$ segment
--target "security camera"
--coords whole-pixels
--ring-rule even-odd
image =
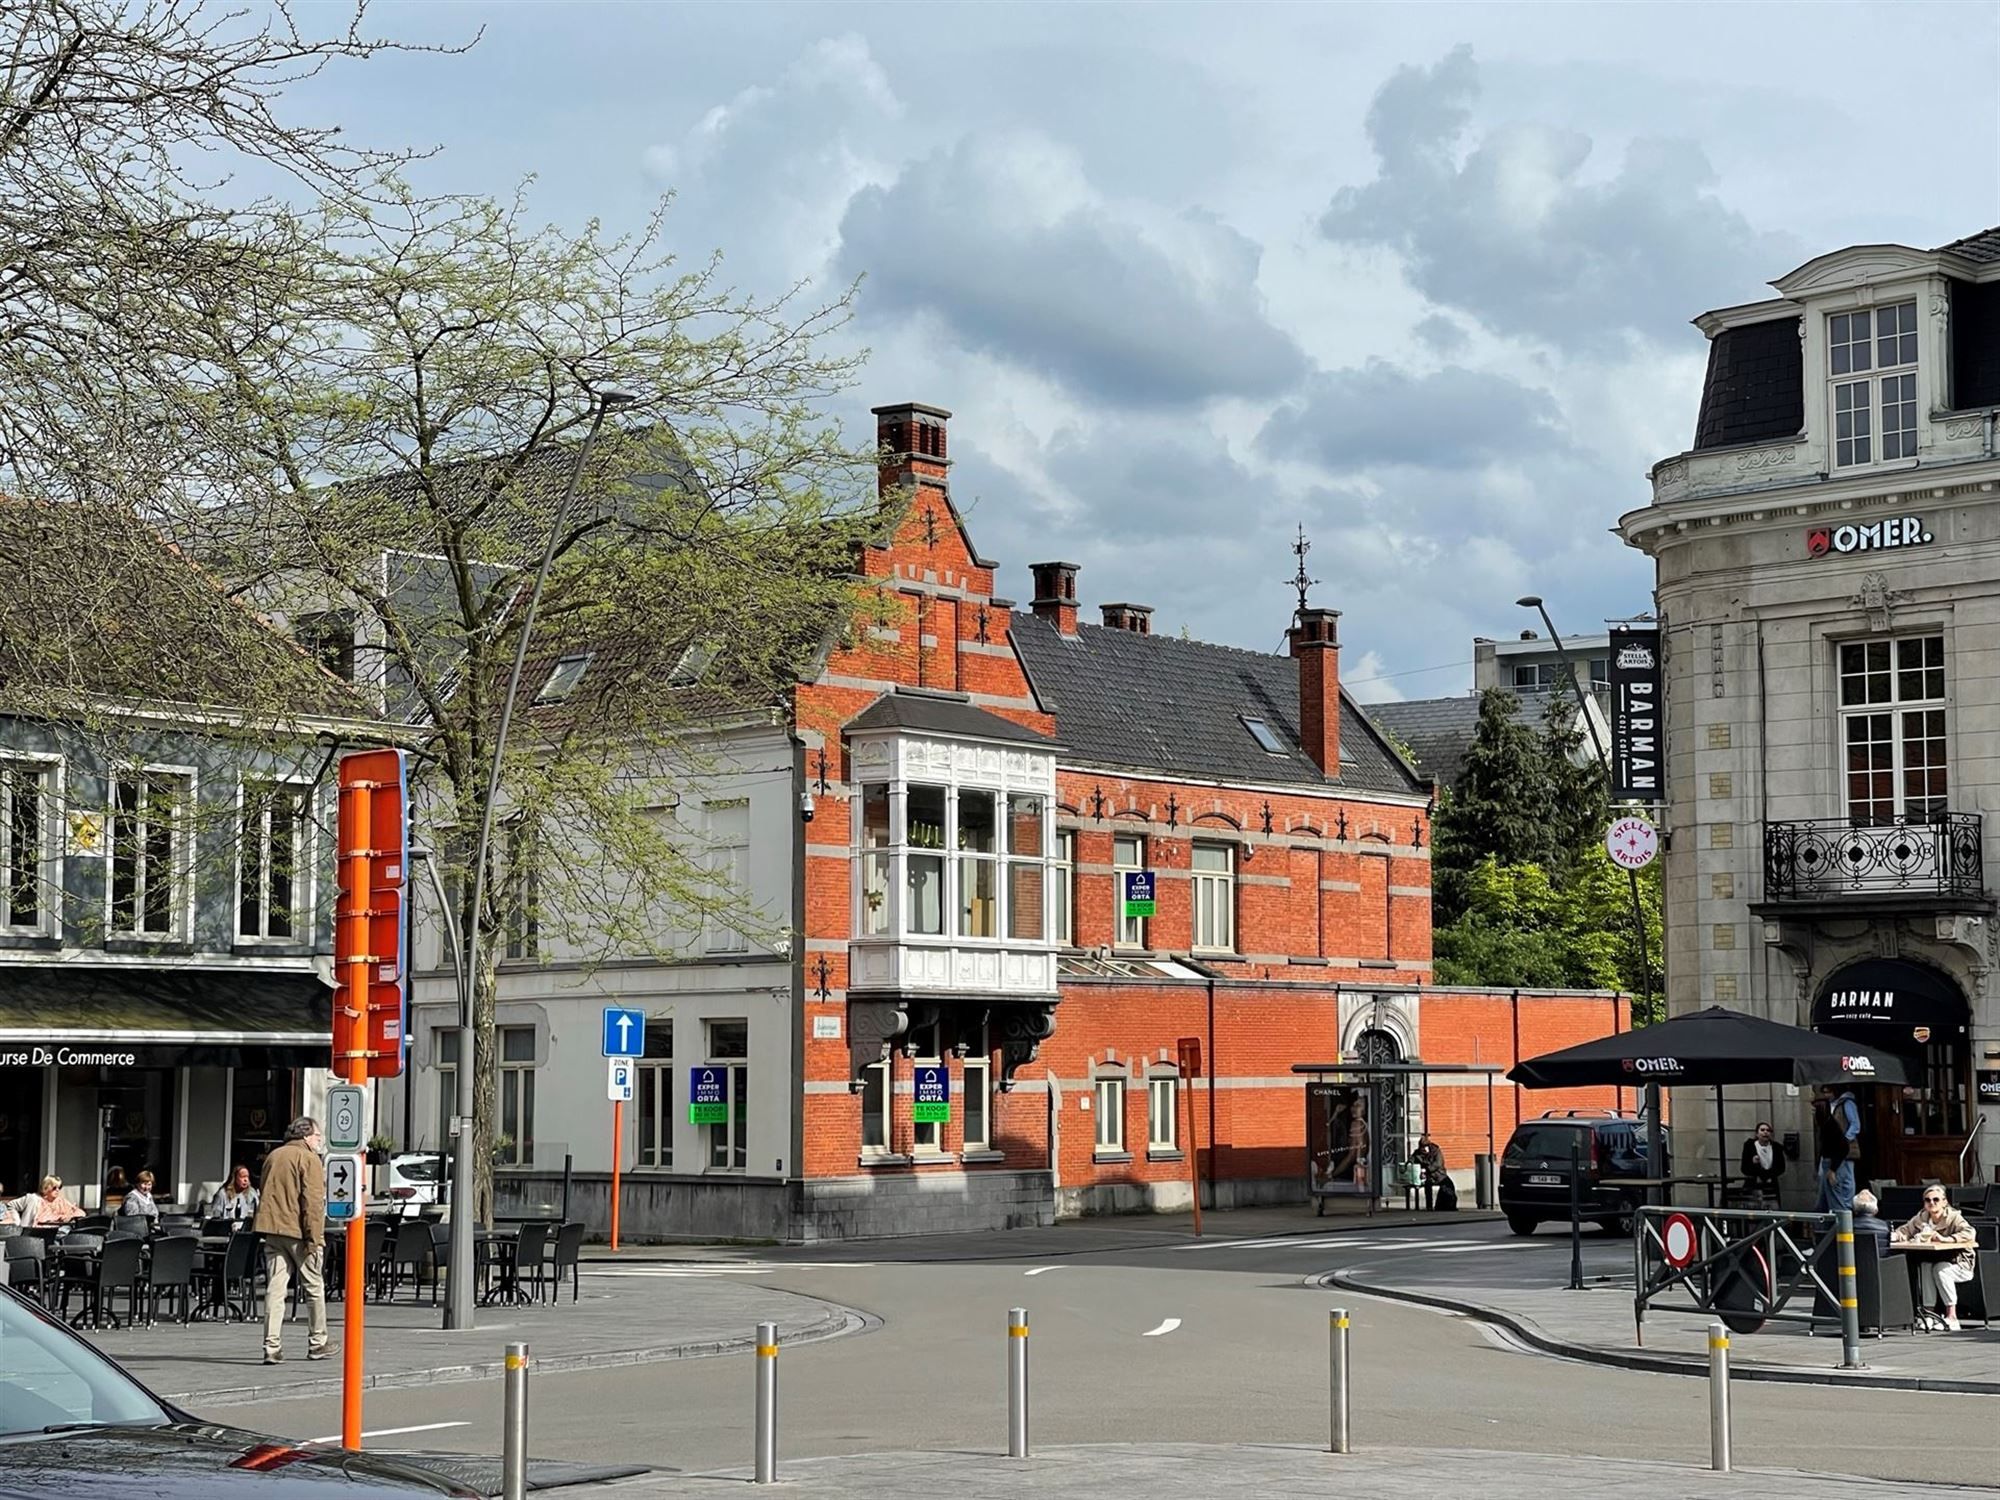
[[[815,802],[810,790],[801,791],[800,802],[800,817],[802,822],[811,822],[815,814]]]

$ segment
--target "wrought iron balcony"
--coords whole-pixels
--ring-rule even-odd
[[[1766,823],[1764,845],[1764,896],[1766,904],[1887,899],[1900,906],[1985,899],[1981,815],[1974,813],[1945,813],[1872,824],[1841,819]]]

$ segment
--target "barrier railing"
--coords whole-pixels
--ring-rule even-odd
[[[1645,1317],[1649,1309],[1716,1316],[1734,1332],[1752,1335],[1769,1321],[1809,1323],[1836,1313],[1842,1329],[1843,1368],[1860,1368],[1858,1307],[1851,1214],[1649,1207],[1637,1210],[1634,1239],[1634,1311],[1637,1342],[1643,1346]],[[1792,1304],[1803,1294],[1808,1301],[1799,1311]]]

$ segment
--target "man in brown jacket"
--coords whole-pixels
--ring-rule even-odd
[[[264,1166],[259,1206],[251,1228],[264,1239],[268,1277],[266,1299],[263,1362],[268,1365],[282,1361],[282,1324],[291,1276],[298,1275],[311,1309],[306,1358],[317,1361],[328,1356],[328,1329],[322,1271],[326,1203],[321,1128],[311,1117],[300,1117],[288,1126],[285,1142],[268,1156]]]

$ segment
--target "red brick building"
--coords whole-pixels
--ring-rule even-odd
[[[878,408],[885,527],[858,565],[882,603],[796,692],[795,725],[814,812],[801,834],[798,1074],[785,1233],[804,1238],[1044,1222],[1057,1214],[1187,1205],[1187,1117],[1213,1202],[1303,1201],[1306,1181],[1305,1088],[1293,1065],[1351,1060],[1499,1064],[1628,1026],[1623,997],[1568,993],[1475,994],[1431,985],[1430,790],[1340,688],[1338,612],[1309,606],[1293,617],[1283,657],[1152,634],[1146,605],[1103,604],[1100,623],[1083,621],[1074,564],[1034,561],[1029,609],[1015,609],[951,503],[946,411],[915,404]],[[1427,1122],[1460,1172],[1524,1112],[1613,1102],[1609,1091],[1529,1098],[1477,1074],[1379,1084],[1372,1097],[1375,1160],[1400,1160]],[[1120,913],[1123,875],[1151,871],[1157,908],[1145,919]],[[1178,1037],[1202,1039],[1206,1078],[1182,1078],[1175,1048]],[[938,1068],[948,1080],[948,1109],[937,1108]]]

